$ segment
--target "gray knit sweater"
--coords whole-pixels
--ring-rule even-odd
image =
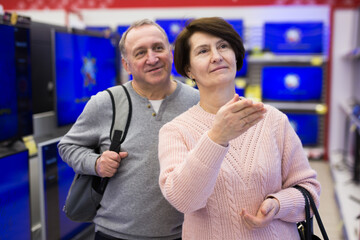
[[[94,221],[97,230],[118,238],[131,239],[171,239],[180,238],[183,219],[183,215],[173,208],[164,198],[161,193],[158,182],[159,172],[158,149],[158,137],[159,129],[166,123],[195,104],[199,101],[199,94],[196,90],[178,81],[176,90],[169,96],[164,99],[157,114],[153,116],[154,111],[149,101],[136,93],[129,82],[125,84],[132,99],[133,113],[127,136],[121,147],[121,151],[128,151],[128,157],[122,160],[118,171],[109,181],[101,203],[101,207],[98,211]],[[100,147],[101,152],[110,149],[110,130],[112,119],[112,110],[110,96],[104,91],[92,96],[76,122],[65,136],[61,140],[58,146],[60,155],[77,173],[96,175],[95,168],[95,162],[99,155],[94,152],[93,148]]]

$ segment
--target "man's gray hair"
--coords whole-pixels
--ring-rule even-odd
[[[130,31],[135,28],[137,28],[146,25],[151,25],[155,26],[163,33],[167,40],[168,42],[168,38],[166,33],[162,27],[155,22],[149,19],[142,19],[131,24],[129,28],[122,34],[119,44],[119,48],[122,56],[124,58],[126,57],[126,53],[125,44],[126,38],[129,32]]]

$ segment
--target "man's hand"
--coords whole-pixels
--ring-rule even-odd
[[[128,154],[127,152],[123,152],[117,153],[113,151],[106,151],[102,153],[102,154],[96,161],[95,168],[96,172],[99,176],[103,178],[106,177],[111,177],[116,173],[118,168],[120,165],[121,159],[125,158]]]

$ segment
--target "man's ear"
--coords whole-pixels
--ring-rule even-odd
[[[122,64],[127,73],[130,75],[132,74],[129,68],[127,61],[123,58],[122,59]]]
[[[190,70],[188,66],[185,68],[186,76],[187,74],[188,78],[193,79],[195,78],[193,77]]]

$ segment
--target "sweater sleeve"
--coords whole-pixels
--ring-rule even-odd
[[[285,116],[281,120],[281,124],[278,125],[279,127],[278,133],[284,137],[282,159],[282,190],[276,193],[270,195],[278,199],[280,203],[280,209],[276,216],[276,218],[289,222],[297,222],[305,219],[305,203],[304,198],[300,191],[292,187],[299,184],[306,188],[311,194],[318,207],[319,205],[319,197],[321,188],[319,183],[316,178],[317,174],[311,167],[303,149],[301,141]]]
[[[100,119],[103,115],[100,107],[96,97],[93,96],[87,103],[83,111],[69,131],[61,140],[58,146],[59,154],[63,160],[71,167],[73,168],[76,173],[93,175],[97,175],[95,169],[95,163],[100,154],[94,150],[99,147],[101,135],[103,131],[101,128]]]
[[[201,137],[193,149],[189,149],[185,141],[185,137],[174,124],[167,124],[160,130],[159,137],[159,151],[160,171],[159,182],[161,190],[165,198],[179,211],[185,213],[189,213],[205,207],[208,198],[212,194],[219,171],[223,160],[228,150],[228,147],[224,147],[213,142],[208,136],[206,131]]]

